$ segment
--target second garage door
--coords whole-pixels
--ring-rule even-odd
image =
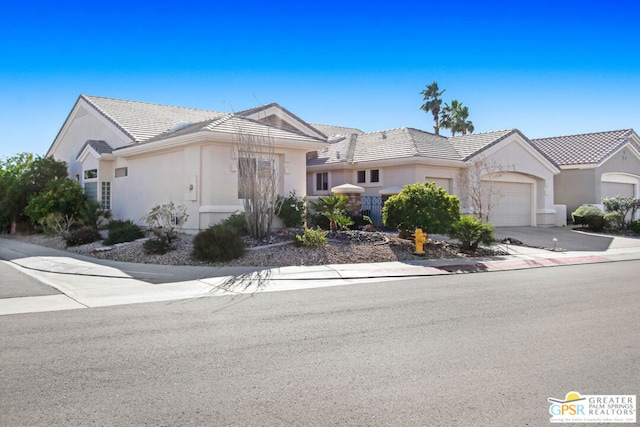
[[[634,184],[630,183],[603,182],[602,181],[601,187],[602,197],[605,198],[615,197],[615,196],[619,195],[623,197],[635,197],[635,189]]]
[[[532,185],[528,183],[506,182],[494,182],[490,183],[486,182],[483,186],[483,191],[487,192],[492,191],[494,195],[492,199],[496,200],[491,212],[490,222],[495,226],[532,226],[532,212],[531,197]],[[485,194],[485,200],[489,195]]]

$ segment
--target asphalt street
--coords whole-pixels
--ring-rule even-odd
[[[344,286],[76,310],[1,316],[0,329],[3,339],[0,349],[2,396],[0,407],[0,424],[13,426],[56,425],[398,425],[549,425],[548,398],[576,391],[585,394],[637,394],[640,381],[640,292],[637,275],[640,261],[620,262],[478,274],[437,276]]]

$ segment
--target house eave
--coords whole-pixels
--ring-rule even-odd
[[[595,163],[585,163],[581,164],[565,164],[560,166],[561,170],[579,170],[596,169],[599,165]]]
[[[358,161],[350,162],[336,162],[312,165],[308,165],[307,169],[311,171],[326,170],[355,169],[359,167],[371,168],[382,167],[392,167],[412,165],[443,166],[441,167],[454,167],[459,168],[464,167],[465,163],[460,160],[439,159],[424,157],[415,156],[392,159],[379,160],[356,162]]]
[[[207,130],[203,130],[193,133],[171,137],[150,142],[138,144],[121,148],[114,150],[114,154],[118,157],[128,157],[149,154],[154,152],[163,151],[180,148],[192,144],[220,143],[229,144],[235,144],[236,138],[233,133],[223,132],[218,132]],[[327,143],[300,139],[273,138],[273,144],[274,148],[291,148],[303,151],[309,151],[325,145]]]
[[[96,159],[101,160],[115,160],[116,157],[111,153],[99,153],[89,145],[86,145],[84,149],[80,152],[76,158],[77,163],[83,163],[90,154]]]

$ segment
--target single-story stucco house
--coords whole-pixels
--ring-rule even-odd
[[[530,142],[560,166],[561,172],[554,179],[555,203],[567,205],[567,216],[582,204],[600,205],[603,198],[619,196],[640,198],[640,138],[632,128],[621,130],[535,139]]]
[[[399,128],[369,133],[353,132],[342,134],[332,134],[330,129],[326,129],[332,143],[308,155],[307,164],[307,194],[315,196],[325,195],[344,184],[356,185],[363,188],[363,198],[379,196],[378,205],[388,195],[397,194],[404,185],[418,182],[433,181],[452,194],[459,195],[464,212],[470,213],[474,210],[468,194],[463,174],[475,162],[483,162],[482,174],[475,178],[487,183],[483,191],[489,188],[498,196],[489,219],[496,226],[550,226],[558,223],[554,205],[553,180],[555,175],[560,172],[559,166],[517,129],[474,134],[452,137],[446,137],[411,128]]]
[[[431,180],[460,198],[464,213],[475,213],[468,177],[473,165],[481,165],[481,173],[473,178],[480,183],[482,196],[493,200],[489,221],[498,226],[547,226],[564,224],[569,213],[582,203],[600,203],[601,198],[618,194],[640,196],[640,140],[633,130],[530,140],[517,129],[447,137],[411,128],[402,128],[366,133],[354,128],[309,123],[275,103],[231,114],[227,113],[84,95],[80,95],[46,155],[68,162],[70,176],[80,182],[89,198],[112,210],[114,218],[139,221],[155,205],[171,202],[186,206],[189,219],[185,227],[188,232],[203,229],[242,209],[240,185],[247,167],[238,146],[239,134],[272,140],[273,159],[254,166],[253,171],[266,167],[278,176],[277,193],[285,195],[294,190],[299,196],[317,197],[331,193],[337,187],[355,188],[362,194],[362,208],[370,212],[377,207],[378,213],[385,198],[400,191],[404,185]]]
[[[139,223],[153,206],[170,202],[186,206],[189,217],[184,230],[193,231],[206,228],[232,213],[243,209],[239,193],[239,182],[242,178],[242,153],[237,150],[238,133],[271,140],[273,148],[267,168],[276,171],[278,193],[283,195],[293,191],[304,196],[306,188],[306,153],[326,146],[328,137],[277,104],[272,104],[233,114],[82,95],[77,100],[46,155],[68,162],[70,176],[78,180],[90,199],[100,202],[103,208],[111,209],[115,219],[130,219]]]

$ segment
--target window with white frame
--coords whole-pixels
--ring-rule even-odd
[[[259,180],[273,178],[275,173],[275,159],[254,158],[246,157],[240,157],[238,160],[238,199],[244,199],[250,196],[254,192],[254,187],[257,183],[256,175]]]
[[[97,197],[98,193],[97,188],[97,182],[86,182],[88,183],[84,183],[84,192],[88,201],[91,202],[97,202]]]
[[[356,171],[356,182],[359,184],[375,184],[380,182],[380,169],[371,169],[369,170],[360,170]]]
[[[120,167],[122,168],[117,168],[115,169],[114,174],[115,178],[127,177],[128,175],[128,168],[126,167]]]
[[[110,210],[111,208],[111,183],[109,182],[102,182],[101,185],[101,209],[106,210]]]

